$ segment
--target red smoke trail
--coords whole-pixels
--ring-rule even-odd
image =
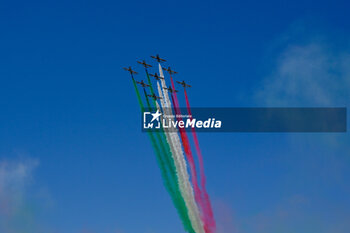
[[[180,134],[183,144],[186,156],[190,166],[190,168],[192,179],[194,190],[195,198],[197,203],[200,207],[202,211],[201,217],[203,222],[203,226],[206,233],[212,233],[212,223],[210,216],[212,216],[208,212],[207,203],[205,199],[203,204],[203,197],[205,198],[206,197],[204,193],[200,190],[198,183],[198,179],[197,174],[195,163],[191,150],[189,140],[185,129],[179,127]],[[181,110],[180,112],[179,104],[176,92],[174,90],[174,97],[171,93],[171,97],[174,105],[175,113],[177,115],[181,115]],[[171,76],[170,77],[171,79],[172,89],[175,90],[175,88],[173,80]],[[180,118],[179,116],[178,121],[182,120],[181,116]]]
[[[216,223],[214,217],[212,208],[209,196],[206,190],[206,179],[204,169],[203,157],[200,148],[197,135],[195,129],[196,128],[192,128],[192,133],[195,145],[197,156],[198,154],[198,159],[200,167],[201,186],[203,191],[202,194],[203,194],[203,198],[205,203],[206,211],[209,216],[210,225],[210,229],[214,231],[215,232],[216,227]],[[191,117],[190,117],[192,121],[192,118],[191,108],[190,106],[187,94],[185,87],[184,90],[186,102],[188,113]]]

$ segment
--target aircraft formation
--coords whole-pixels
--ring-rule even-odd
[[[173,75],[178,74],[170,67],[165,68],[160,64],[167,61],[157,55],[150,57],[158,62],[158,73],[149,74],[148,69],[153,67],[144,60],[136,62],[144,67],[148,79],[135,81],[134,76],[138,73],[130,67],[123,69],[130,73],[135,91],[142,113],[145,114],[145,107],[157,109],[156,113],[152,113],[153,117],[152,121],[160,116],[161,112],[168,115],[175,113],[175,120],[164,120],[160,131],[155,132],[151,130],[147,132],[154,148],[158,163],[165,186],[182,221],[185,231],[189,233],[216,233],[216,224],[209,196],[205,186],[206,181],[203,163],[203,159],[200,148],[194,125],[195,119],[189,118],[188,121],[193,122],[191,133],[195,146],[193,152],[196,151],[199,166],[195,163],[189,140],[190,135],[176,122],[184,122],[181,116],[181,110],[177,96],[178,96],[175,85],[182,86],[188,114],[192,115],[190,104],[188,98],[186,89],[192,86],[183,81],[178,81],[174,82]],[[164,77],[164,72],[169,73],[171,85],[168,86]],[[175,131],[171,132],[163,130],[172,124]],[[152,86],[152,78],[156,79],[156,85]],[[143,89],[143,93],[140,93],[138,86],[139,84]],[[146,128],[153,128],[153,124],[148,124]],[[140,97],[144,93],[145,98]],[[159,96],[157,96],[155,90],[156,90]],[[149,101],[150,98],[155,101]],[[145,123],[141,126],[145,127]]]
[[[148,64],[147,64],[145,60],[136,62],[141,65],[145,68],[147,75],[148,73],[148,68],[152,67],[152,65]],[[133,79],[135,74],[138,74],[138,72],[134,71],[130,65],[128,68],[124,67],[123,69],[129,72]],[[157,55],[153,56],[149,56],[153,59],[154,59],[159,63],[166,62],[166,60],[159,57],[158,53]],[[169,75],[177,74],[177,72],[171,69],[170,65],[168,68],[161,68],[165,71],[169,73]],[[144,88],[149,87],[151,86],[142,80],[140,81],[136,81],[136,83],[142,86]],[[149,74],[150,76],[155,78],[155,79],[161,81],[159,80],[164,79],[164,77],[159,76],[157,72],[153,73],[155,74]],[[184,81],[180,82],[181,81],[175,81],[184,88],[192,87],[189,85]],[[179,91],[174,89],[170,86],[168,87],[163,87],[166,89],[171,93],[174,93]],[[153,92],[152,96],[147,94],[147,96],[152,98],[155,100],[163,98],[158,96],[156,96]]]

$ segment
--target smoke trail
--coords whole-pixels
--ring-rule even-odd
[[[164,130],[162,127],[161,130],[162,133],[160,134],[161,138],[160,140],[167,146],[167,158],[169,162],[170,165],[171,163],[171,167],[174,171],[176,174],[176,170],[173,158],[171,152],[169,143],[167,143],[167,141]],[[150,86],[151,93],[152,95],[155,94],[152,83],[151,82],[148,71],[147,72],[147,68],[146,71],[149,86]],[[161,111],[161,110],[156,100],[152,98],[154,106],[155,107]],[[158,133],[157,136],[159,135]]]
[[[169,145],[164,141],[158,133],[155,134],[162,149],[163,157],[159,150],[158,151],[161,163],[164,166],[164,170],[168,170],[170,176],[169,181],[169,185],[171,189],[169,193],[170,193],[171,197],[185,228],[189,232],[194,232],[193,228],[188,215],[186,206],[183,198],[179,189],[179,185],[177,181],[177,176],[176,174],[174,162],[171,157],[171,153]],[[144,88],[144,92],[148,108],[151,108],[145,89]],[[152,144],[156,144],[156,142],[151,131],[150,132],[153,139]],[[156,101],[154,101],[158,107],[156,108],[160,110],[159,106],[158,106]],[[164,135],[164,131],[160,133]]]
[[[202,215],[201,216],[203,223],[205,232],[208,233],[212,233],[211,228],[210,213],[208,213],[208,209],[205,202],[204,204],[202,200],[204,196],[198,185],[198,180],[196,168],[194,159],[192,154],[188,137],[186,132],[184,128],[179,128],[181,138],[185,149],[185,153],[190,166],[190,170],[191,174],[195,197],[197,204],[200,206]],[[172,94],[171,96],[174,104],[174,108],[176,112],[177,115],[181,115],[181,111],[179,105],[176,92],[174,92],[174,97]],[[173,90],[175,90],[175,86],[171,74],[170,76],[171,82]],[[182,120],[181,116],[178,120]]]
[[[187,230],[192,233],[194,233],[195,232],[187,216],[186,209],[185,205],[181,205],[181,195],[176,195],[174,190],[172,188],[166,170],[165,165],[153,134],[151,131],[148,131],[148,134],[151,140],[151,142],[156,154],[157,162],[160,168],[163,179],[164,184],[171,197],[178,212],[185,228]],[[142,112],[144,112],[144,106],[139,92],[137,87],[136,82],[132,76],[132,79],[135,90],[140,107]]]
[[[215,232],[216,230],[216,224],[209,196],[206,190],[206,179],[204,169],[203,157],[200,148],[197,135],[195,129],[196,128],[192,128],[192,133],[195,145],[197,156],[198,154],[198,159],[200,167],[201,186],[203,191],[202,193],[203,195],[203,200],[204,200],[207,212],[209,214],[210,224],[211,229]],[[191,109],[187,93],[185,87],[184,90],[187,108],[188,112],[188,116],[189,114],[192,121],[192,116]]]
[[[175,164],[178,170],[180,186],[180,188],[183,194],[187,207],[189,211],[189,215],[194,228],[196,232],[201,233],[203,232],[202,222],[201,221],[198,208],[194,200],[193,190],[190,184],[189,180],[189,176],[187,170],[186,162],[184,158],[180,141],[177,132],[166,132],[166,134],[168,141],[171,146],[173,152]],[[163,109],[167,115],[172,115],[171,108],[170,110],[171,105],[167,91],[167,90],[163,88],[167,86],[165,82],[164,77],[161,66],[159,63],[159,70],[160,76],[164,78],[161,79],[162,85],[162,90],[158,81],[157,84],[159,95],[163,97],[161,100],[161,104]]]
[[[189,163],[193,186],[194,186],[194,191],[195,197],[197,204],[199,204],[202,209],[202,205],[201,196],[201,192],[198,185],[197,179],[197,174],[195,166],[195,164],[191,150],[189,141],[185,131],[183,128],[179,128],[180,134],[183,144],[186,157]],[[174,108],[176,116],[177,115],[181,115],[181,112],[178,105],[177,104],[177,100],[172,94],[171,96],[172,100],[174,104]],[[179,121],[183,120],[182,119],[181,117],[177,117],[178,122]]]

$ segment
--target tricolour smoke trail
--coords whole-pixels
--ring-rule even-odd
[[[171,133],[166,130],[165,131],[166,138],[171,149],[173,158],[177,172],[180,190],[181,192],[187,207],[190,220],[191,220],[192,225],[195,230],[196,233],[199,232],[198,229],[198,225],[196,220],[191,209],[191,205],[189,203],[189,199],[188,195],[186,191],[185,179],[186,175],[184,175],[184,171],[178,158],[178,153],[175,147],[174,143],[170,134]],[[160,99],[161,104],[163,111],[163,113],[168,114],[169,114],[168,110],[167,110],[163,95],[159,82],[157,82],[157,84],[159,95],[163,99]],[[156,102],[158,110],[160,108],[157,102]]]
[[[188,161],[190,166],[190,170],[191,174],[195,197],[197,203],[200,207],[202,213],[201,218],[203,222],[204,229],[206,233],[210,233],[212,232],[210,219],[210,215],[208,212],[208,207],[207,209],[206,204],[203,200],[204,195],[203,194],[199,187],[198,182],[196,167],[195,163],[190,146],[190,143],[185,129],[181,128],[179,128],[181,139],[182,139],[185,151],[186,157]],[[176,112],[177,115],[181,115],[181,111],[179,105],[176,92],[174,92],[174,95],[171,95],[174,104],[174,108]],[[175,90],[175,86],[171,75],[170,74],[171,83],[173,90]],[[182,120],[181,116],[178,120]]]
[[[182,196],[181,196],[180,192],[173,188],[170,182],[165,166],[164,161],[162,158],[160,151],[153,134],[151,131],[148,131],[148,134],[151,140],[152,145],[155,151],[158,164],[160,168],[163,179],[164,184],[172,199],[176,208],[177,208],[178,212],[186,230],[191,233],[195,233],[195,232],[190,221],[187,213],[187,209],[185,205],[184,200],[181,204],[181,199],[183,200]],[[135,90],[140,107],[142,112],[144,112],[144,105],[143,105],[141,97],[137,87],[136,82],[132,76],[132,79]]]
[[[164,167],[164,169],[168,171],[169,175],[169,184],[171,187],[170,193],[171,197],[186,230],[191,233],[194,233],[194,231],[188,215],[188,212],[183,198],[180,191],[176,173],[174,162],[171,157],[171,153],[170,148],[166,141],[164,142],[161,137],[159,133],[158,133],[155,133],[163,153],[160,154],[161,162]],[[151,108],[145,89],[144,88],[144,92],[148,108]],[[164,135],[164,131],[159,132]],[[153,142],[155,145],[155,138]],[[152,136],[152,132],[150,131],[150,132]],[[160,110],[159,106],[157,107]],[[155,100],[156,105],[157,104]]]
[[[206,190],[206,179],[204,169],[203,157],[200,148],[197,135],[195,129],[196,128],[192,128],[192,133],[195,145],[197,156],[198,154],[198,159],[200,167],[201,186],[203,191],[202,193],[203,195],[203,200],[204,200],[207,213],[209,216],[210,223],[210,227],[214,233],[216,230],[216,224],[211,204],[209,196]],[[187,109],[188,111],[188,115],[192,116],[192,115],[187,93],[185,87],[184,89]],[[192,117],[191,116],[191,121],[192,119]]]
[[[177,168],[179,177],[180,189],[184,197],[186,205],[188,209],[190,218],[192,223],[192,225],[197,233],[202,233],[204,232],[200,216],[199,211],[194,199],[193,190],[190,184],[189,180],[189,176],[187,172],[187,167],[186,162],[184,158],[181,144],[177,132],[166,132],[167,138],[173,152],[174,159],[176,168]],[[164,78],[161,80],[162,84],[162,88],[160,87],[159,82],[157,82],[158,90],[160,96],[162,97],[161,102],[163,110],[167,115],[172,115],[171,106],[167,90],[163,88],[167,86],[166,85],[163,73],[159,63],[159,70],[160,76]]]
[[[152,95],[155,94],[152,83],[151,82],[148,71],[146,70],[148,69],[145,69],[147,76],[148,83],[150,86],[151,93]],[[164,129],[161,135],[162,137],[163,142],[164,141],[166,142],[164,142],[168,147],[170,149],[170,145],[167,143],[166,138],[164,131]],[[159,64],[160,70],[160,76],[164,78],[164,76],[162,72],[161,66]],[[158,107],[159,109],[159,105],[157,103],[156,100],[152,99],[154,104],[157,104]],[[170,151],[169,151],[168,155],[171,157],[172,156]],[[174,160],[172,160],[172,166],[174,166]],[[175,166],[173,169],[176,170]],[[160,93],[159,95],[162,96]],[[161,93],[161,91],[159,92]],[[187,172],[187,169],[186,170]]]

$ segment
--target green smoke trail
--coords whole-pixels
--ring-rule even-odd
[[[171,167],[171,162],[167,161],[168,166],[170,163],[169,172],[171,177],[172,183],[170,182],[162,155],[155,139],[152,131],[147,131],[149,136],[153,147],[155,151],[158,164],[160,168],[163,179],[164,184],[171,197],[176,208],[179,214],[185,229],[191,233],[195,233],[192,226],[187,213],[187,209],[184,201],[179,190],[175,173],[175,167],[173,163]],[[137,86],[136,81],[132,78],[133,83],[139,104],[142,112],[144,112],[144,106],[139,92]],[[165,156],[169,158],[170,148],[169,148],[168,153],[165,148],[164,141],[160,136],[160,135],[156,133],[157,137]],[[150,104],[148,99],[146,93],[145,94],[146,99],[149,108],[150,108]],[[147,74],[150,83],[149,77],[147,72]]]
[[[175,164],[171,155],[171,151],[170,146],[167,141],[166,138],[163,127],[162,129],[161,127],[161,132],[159,135],[158,133],[156,134],[159,142],[160,142],[162,148],[165,156],[166,161],[168,164],[170,170],[171,168],[172,173],[173,174],[171,174],[175,182],[175,184],[177,184],[176,171]],[[155,94],[149,75],[147,69],[146,71],[147,77],[151,92],[152,95]],[[147,99],[148,108],[152,108],[151,107],[147,96],[145,92],[146,101]],[[156,100],[152,98],[153,102],[153,108],[156,108]]]

